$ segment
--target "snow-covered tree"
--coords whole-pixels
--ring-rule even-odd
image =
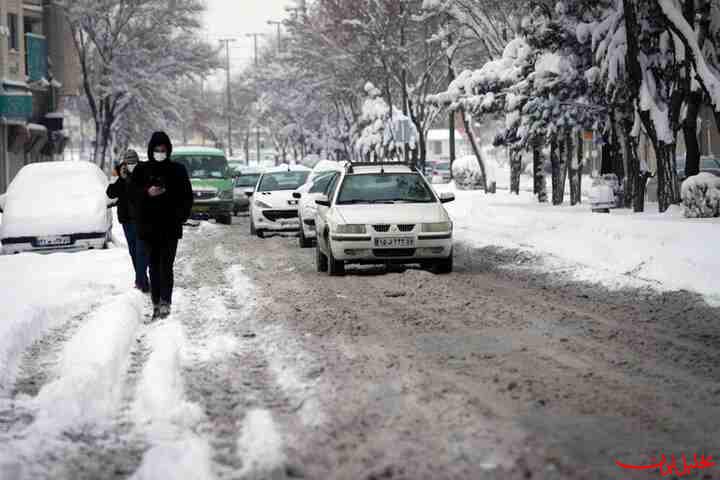
[[[186,100],[178,94],[177,81],[182,78],[205,75],[216,66],[216,55],[214,50],[199,39],[201,25],[199,17],[203,10],[203,3],[198,0],[152,0],[138,1],[116,0],[76,0],[68,3],[67,16],[72,29],[83,75],[83,90],[93,116],[96,129],[94,159],[101,168],[105,168],[115,138],[123,125],[123,119],[131,109],[135,109],[157,128],[165,127],[169,119],[177,119],[181,116],[178,107]]]

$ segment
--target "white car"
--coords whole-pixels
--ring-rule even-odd
[[[299,244],[301,248],[310,248],[316,237],[315,224],[315,219],[317,208],[316,200],[328,195],[329,190],[333,188],[340,174],[340,171],[330,171],[320,174],[312,179],[293,193],[293,198],[298,199],[299,205],[298,211],[300,226],[299,237]]]
[[[443,204],[454,200],[454,194],[448,192],[437,195],[423,175],[403,164],[354,164],[343,172],[327,196],[317,200],[316,228],[317,232],[316,263],[318,272],[328,271],[332,275],[344,274],[346,264],[380,264],[395,263],[406,264],[417,263],[426,268],[433,267],[437,273],[450,273],[453,267],[453,224]]]
[[[0,197],[0,210],[3,214],[0,230],[0,241],[4,255],[25,252],[47,252],[106,248],[110,239],[112,224],[112,214],[108,207],[111,203],[106,194],[108,179],[95,164],[87,162],[40,162],[24,166],[11,183],[6,194]]]
[[[261,174],[254,191],[246,193],[251,197],[250,208],[251,234],[263,238],[266,232],[298,231],[300,227],[298,216],[298,200],[293,197],[293,192],[305,183],[311,171],[308,167],[297,165],[286,165],[267,169]]]

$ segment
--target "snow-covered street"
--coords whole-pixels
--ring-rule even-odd
[[[405,478],[618,478],[614,459],[642,460],[648,451],[712,452],[720,435],[720,392],[717,323],[720,312],[702,299],[714,293],[697,288],[694,293],[654,287],[650,281],[621,282],[625,275],[586,261],[583,268],[557,268],[583,259],[549,250],[550,238],[516,231],[511,214],[530,215],[530,207],[504,193],[490,199],[481,193],[462,193],[452,211],[458,232],[457,273],[443,277],[413,268],[356,268],[340,279],[316,274],[312,250],[298,250],[295,237],[277,236],[262,240],[249,236],[247,217],[238,217],[231,228],[206,222],[186,231],[177,262],[178,288],[174,314],[166,320],[148,323],[149,299],[130,290],[131,273],[124,248],[82,253],[0,257],[0,290],[5,311],[0,338],[0,479],[46,479]],[[579,210],[567,209],[548,228],[593,223]],[[462,236],[467,231],[486,232],[479,243]],[[602,278],[577,276],[568,272],[602,271]],[[595,284],[614,275],[618,283]],[[488,222],[470,222],[481,214]]]

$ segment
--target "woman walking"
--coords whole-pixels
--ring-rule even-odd
[[[151,293],[153,304],[153,319],[170,316],[174,283],[174,263],[178,245],[183,233],[183,225],[190,217],[193,200],[192,189],[186,169],[182,164],[171,161],[172,145],[169,137],[163,132],[157,132],[152,135],[148,148],[148,162],[140,163],[133,173],[131,185],[137,204],[139,238],[143,241],[149,260]]]
[[[147,272],[148,268],[148,262],[143,243],[138,239],[137,222],[137,213],[134,199],[131,194],[130,182],[132,174],[139,162],[139,156],[134,150],[130,149],[125,154],[121,162],[115,167],[116,181],[107,187],[107,196],[112,199],[117,199],[117,211],[118,221],[122,224],[135,273],[135,288],[140,290],[144,293],[148,293],[150,289]]]

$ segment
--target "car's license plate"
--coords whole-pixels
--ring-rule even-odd
[[[71,244],[72,240],[69,236],[49,236],[47,237],[39,237],[35,243],[39,246],[58,246],[67,245]]]
[[[377,248],[415,248],[415,241],[414,237],[389,237],[387,238],[374,238],[374,247]]]

